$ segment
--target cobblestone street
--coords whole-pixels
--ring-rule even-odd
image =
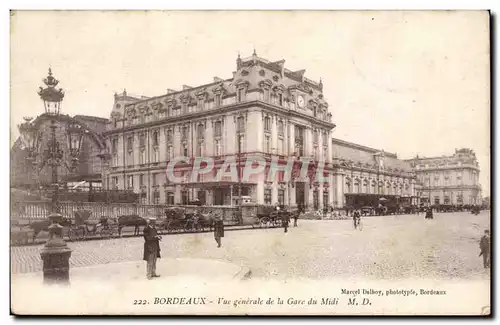
[[[299,228],[290,228],[286,235],[282,228],[272,229],[228,231],[223,239],[223,247],[218,249],[211,233],[172,235],[163,237],[161,244],[162,256],[172,258],[203,258],[223,260],[249,267],[253,277],[259,277],[281,279],[301,277],[314,279],[328,277],[385,279],[426,278],[489,279],[489,272],[484,270],[479,252],[478,242],[485,229],[489,228],[489,211],[483,211],[478,217],[468,213],[437,213],[434,220],[425,220],[423,215],[410,215],[362,218],[363,231],[354,231],[351,221],[313,221],[299,220]],[[117,262],[142,260],[143,238],[128,238],[68,243],[73,250],[71,261],[72,268]],[[42,246],[11,247],[11,269],[13,273],[41,271],[42,266],[39,253]]]

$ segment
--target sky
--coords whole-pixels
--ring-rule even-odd
[[[291,70],[306,69],[305,77],[318,81],[323,78],[324,92],[335,127],[333,137],[394,153],[403,159],[421,156],[451,155],[458,148],[470,148],[475,151],[480,165],[480,180],[484,197],[490,194],[490,105],[489,16],[485,11],[254,11],[79,11],[16,11],[11,18],[11,76],[10,109],[11,145],[18,136],[17,126],[25,116],[35,117],[43,112],[43,104],[37,94],[38,87],[43,85],[49,66],[65,91],[63,113],[71,115],[82,114],[108,118],[113,105],[113,94],[126,88],[132,94],[154,96],[165,94],[168,88],[181,90],[183,85],[195,86],[211,82],[213,77],[230,78],[235,70],[238,52],[243,57],[250,56],[255,48],[258,55],[271,61],[286,60],[285,67]]]

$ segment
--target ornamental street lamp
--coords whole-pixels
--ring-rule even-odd
[[[67,245],[63,238],[62,216],[59,212],[58,192],[59,188],[58,179],[58,167],[63,165],[71,172],[75,170],[78,164],[78,158],[82,141],[83,135],[89,132],[80,125],[74,122],[70,122],[66,128],[71,166],[64,159],[64,153],[56,137],[56,123],[59,119],[62,101],[64,97],[64,93],[62,89],[55,89],[59,81],[53,77],[50,67],[48,77],[44,79],[45,88],[40,87],[38,94],[44,103],[45,113],[41,117],[50,118],[51,138],[41,158],[41,164],[40,169],[46,165],[50,165],[52,172],[52,177],[51,181],[53,189],[51,207],[51,214],[48,216],[51,223],[49,227],[49,238],[41,252],[41,256],[43,263],[44,283],[69,283],[69,259],[71,255],[71,250]],[[30,118],[25,118],[25,122],[19,126],[22,141],[28,152],[28,160],[33,166],[37,165],[36,157],[37,158],[42,135],[37,126],[32,122]]]

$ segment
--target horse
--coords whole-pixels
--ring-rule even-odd
[[[138,236],[140,233],[140,226],[146,226],[147,223],[146,220],[138,215],[121,215],[123,216],[118,216],[118,235],[121,236],[121,232],[123,227],[132,226],[134,227],[134,236]]]
[[[43,219],[45,220],[36,221],[26,225],[22,226],[22,228],[27,227],[31,228],[33,230],[32,241],[34,243],[36,239],[36,238],[41,231],[49,231],[49,227],[52,223],[53,222],[49,219]],[[68,227],[72,225],[71,219],[64,217],[63,217],[59,223],[60,225],[64,227]]]

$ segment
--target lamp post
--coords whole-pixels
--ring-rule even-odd
[[[46,165],[50,165],[52,173],[51,180],[53,191],[51,203],[51,212],[49,219],[51,223],[48,228],[49,232],[49,238],[41,252],[41,257],[43,264],[44,283],[69,283],[69,259],[71,255],[71,250],[67,245],[63,238],[62,216],[59,212],[58,191],[59,191],[58,176],[58,167],[63,165],[72,171],[77,167],[82,139],[84,134],[89,132],[76,122],[70,122],[66,128],[69,151],[68,153],[71,158],[71,167],[64,160],[64,153],[56,137],[56,124],[59,119],[62,101],[64,97],[64,93],[62,89],[56,89],[59,81],[53,77],[50,67],[48,75],[44,80],[45,88],[40,87],[38,94],[44,103],[45,112],[41,117],[50,119],[51,136],[43,155],[41,159],[41,169]],[[28,160],[33,166],[37,165],[36,159],[38,155],[41,137],[42,136],[38,129],[37,125],[31,122],[31,119],[25,118],[25,122],[18,127],[24,144],[28,151]]]

